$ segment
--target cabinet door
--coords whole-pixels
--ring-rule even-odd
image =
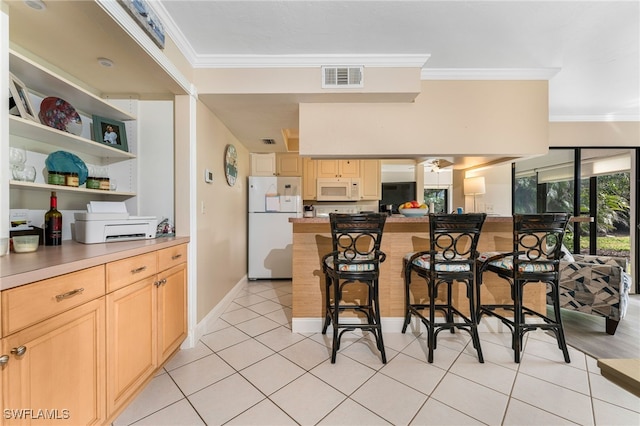
[[[381,168],[379,160],[361,160],[361,164],[360,168],[361,174],[361,200],[381,200]]]
[[[302,161],[300,156],[296,153],[277,153],[276,156],[276,172],[277,176],[290,177],[298,177],[302,176]]]
[[[106,299],[107,313],[107,409],[108,418],[121,408],[155,370],[157,357],[155,340],[156,332],[155,320],[156,302],[155,276],[135,283],[107,295]]]
[[[348,159],[350,160],[338,160],[339,172],[339,177],[352,178],[356,178],[360,176],[360,170],[359,168],[360,164],[360,160]]]
[[[339,160],[317,160],[317,178],[328,178],[339,177]]]
[[[161,365],[181,344],[187,334],[187,320],[186,316],[187,308],[187,268],[186,264],[182,264],[162,272],[158,275],[157,314],[158,355],[159,359],[158,365]]]
[[[251,176],[276,176],[276,158],[275,153],[263,154],[251,153]]]
[[[305,157],[303,160],[303,200],[315,200],[317,191],[316,178],[317,161],[313,160],[309,158]]]
[[[41,423],[58,425],[103,424],[105,419],[105,298],[101,297],[42,322],[6,337],[3,341],[2,354],[9,354],[9,361],[2,369],[2,379],[5,425],[36,423],[30,417],[39,416]],[[23,420],[16,419],[22,413]]]

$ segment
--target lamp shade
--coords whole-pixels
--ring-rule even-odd
[[[479,177],[464,178],[464,195],[472,195],[485,194],[485,180],[484,176],[477,176]]]

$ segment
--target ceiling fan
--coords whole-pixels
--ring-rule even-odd
[[[448,167],[454,164],[450,161],[445,159],[432,159],[425,162],[425,168],[429,168],[431,172],[437,172],[444,168]]]

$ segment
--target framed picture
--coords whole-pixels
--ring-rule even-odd
[[[125,125],[123,122],[94,115],[93,116],[93,133],[95,141],[128,152],[128,148]]]
[[[22,118],[29,119],[39,123],[40,121],[36,116],[30,100],[27,87],[14,75],[10,72],[10,82],[9,86],[11,99],[10,100],[10,107],[12,104],[11,100],[13,100],[13,104],[17,107],[19,114]]]
[[[147,0],[120,0],[124,7],[135,20],[138,24],[148,35],[159,48],[163,50],[165,43],[165,34],[164,27],[154,11],[150,7]]]

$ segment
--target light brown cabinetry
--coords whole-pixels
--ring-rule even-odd
[[[360,176],[360,172],[359,168],[360,164],[360,160],[348,159],[343,159],[339,160],[317,160],[317,178],[331,178],[335,177],[352,178],[356,178]]]
[[[186,311],[186,273],[187,248],[186,244],[164,249],[154,252],[125,259],[107,264],[107,288],[119,288],[107,296],[107,410],[109,418],[114,417],[137,393],[141,387],[181,344],[187,334]],[[131,271],[140,271],[140,280],[135,281],[138,277]],[[117,284],[110,283],[108,279],[113,279]],[[113,273],[121,270],[121,274]]]
[[[3,404],[3,414],[5,425],[30,423],[33,418],[39,418],[43,423],[52,422],[63,424],[101,424],[105,418],[105,308],[104,304],[105,284],[105,268],[101,265],[7,290],[2,292],[2,328],[4,337],[1,347],[5,363],[1,368]]]
[[[381,200],[381,166],[379,160],[360,160],[361,186],[361,200]]]
[[[276,153],[276,175],[284,177],[299,177],[303,175],[302,158],[296,153]]]
[[[275,153],[250,153],[251,163],[251,176],[275,176],[276,172],[276,157]]]
[[[310,159],[312,158],[305,157],[303,160],[303,183],[302,181],[303,189],[303,200],[315,200],[317,195],[316,174],[317,176],[317,161]]]

